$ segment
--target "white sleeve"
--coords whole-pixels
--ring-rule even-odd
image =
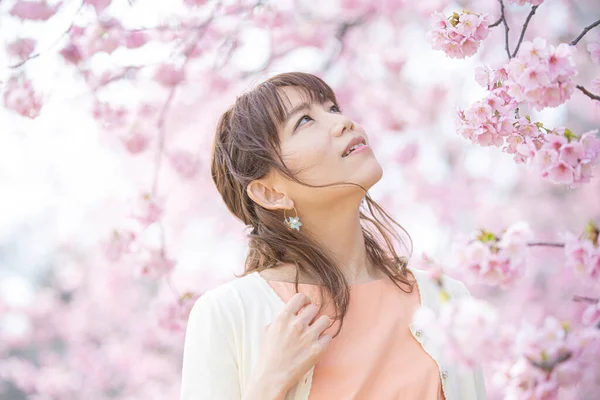
[[[190,313],[186,330],[183,357],[181,389],[180,400],[241,400],[238,368],[233,343],[233,334],[231,325],[227,324],[223,314],[219,308],[218,302],[211,297],[208,291],[196,301]]]

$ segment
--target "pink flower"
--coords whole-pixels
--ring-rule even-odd
[[[582,323],[586,326],[596,327],[600,330],[600,301],[587,307],[584,312],[582,316]]]
[[[174,86],[182,82],[185,78],[185,72],[183,69],[177,68],[172,65],[166,64],[162,64],[157,70],[154,77],[158,82],[165,86]]]
[[[208,0],[184,0],[184,3],[189,6],[198,7],[203,5],[207,3]]]
[[[146,259],[142,264],[141,275],[153,279],[158,279],[170,273],[174,268],[176,263],[174,260],[167,258],[162,250],[153,250],[146,250],[144,258]]]
[[[133,207],[134,209],[131,215],[131,217],[137,220],[145,227],[155,222],[160,219],[164,212],[164,208],[162,202],[152,197],[150,193],[144,193],[138,197]]]
[[[128,48],[138,48],[142,46],[147,43],[148,39],[148,35],[146,33],[139,31],[134,31],[128,33],[125,38],[125,46]]]
[[[138,133],[134,133],[121,140],[124,144],[126,149],[132,154],[138,154],[142,152],[147,149],[149,141],[149,137],[145,135]]]
[[[98,120],[104,127],[108,129],[112,129],[124,126],[128,115],[128,111],[124,107],[112,105],[108,103],[94,103],[94,107],[92,111],[92,114],[96,120]]]
[[[83,57],[81,52],[79,48],[76,44],[72,43],[70,43],[65,46],[60,52],[60,53],[66,61],[73,64],[77,64],[81,61]]]
[[[574,168],[567,164],[562,161],[558,161],[541,176],[547,177],[551,182],[559,184],[569,184],[573,183],[573,179],[575,171]]]
[[[21,39],[18,39],[10,43],[7,47],[8,53],[16,57],[21,60],[27,59],[33,52],[35,48],[36,44],[36,40],[29,38],[25,38]]]
[[[476,67],[475,72],[475,78],[476,82],[486,89],[490,89],[493,84],[494,75],[494,71],[490,67],[486,65],[487,66],[480,66]]]
[[[585,150],[585,158],[593,160],[597,158],[600,153],[600,138],[597,137],[598,129],[594,129],[583,133],[580,140]]]
[[[541,110],[547,107],[555,107],[567,101],[575,90],[575,84],[572,78],[578,74],[574,61],[572,46],[562,43],[556,47],[547,45],[545,39],[537,37],[533,42],[523,42],[519,54],[510,60],[507,66],[508,76],[504,83],[507,87],[507,93],[518,102],[526,102],[536,110]]]
[[[437,316],[430,308],[420,307],[413,315],[411,327],[422,330],[439,348],[444,349],[446,356],[464,369],[472,368],[478,363],[492,359],[497,357],[496,351],[499,340],[500,329],[497,311],[486,303],[471,297],[456,299],[443,303]],[[469,333],[475,331],[479,333],[474,336]]]
[[[600,43],[591,43],[587,45],[587,50],[589,51],[593,61],[598,64],[600,64]]]
[[[4,101],[5,107],[12,110],[25,117],[33,119],[39,116],[42,105],[42,97],[35,93],[33,86],[30,80],[22,76],[13,76],[6,84],[4,91]]]
[[[535,153],[531,162],[531,165],[541,173],[545,173],[548,169],[555,165],[558,160],[558,155],[556,151],[552,149],[544,148]]]
[[[395,161],[401,164],[408,164],[412,162],[417,156],[419,151],[419,146],[417,142],[412,142],[403,147],[394,157]]]
[[[108,241],[102,243],[101,246],[103,249],[104,255],[109,261],[114,262],[118,261],[123,255],[131,253],[133,249],[132,245],[136,238],[136,234],[131,231],[121,231],[115,230]]]
[[[580,159],[585,158],[585,150],[582,144],[578,142],[574,142],[565,145],[561,147],[560,152],[560,160],[574,167],[578,165]]]
[[[184,334],[190,312],[196,301],[200,296],[191,292],[187,292],[180,297],[176,302],[172,302],[160,310],[158,320],[159,326],[168,331],[180,334]]]
[[[600,95],[600,78],[596,78],[591,81],[591,90],[594,94],[599,95]]]
[[[527,252],[527,242],[532,238],[532,233],[525,222],[517,222],[509,227],[500,237],[489,232],[483,231],[477,234],[475,238],[465,243],[460,241],[453,244],[454,261],[452,267],[465,273],[471,281],[497,286],[506,287],[514,283],[521,276],[525,266],[525,259]]]
[[[108,20],[97,26],[94,26],[90,29],[87,38],[87,45],[85,48],[88,54],[91,55],[101,52],[105,52],[109,54],[113,53],[122,43],[122,32],[119,28],[119,26],[115,21]]]
[[[189,152],[181,150],[182,151],[176,151],[169,153],[168,158],[172,166],[183,178],[190,179],[196,176],[200,168],[200,164],[198,159],[196,156]]]
[[[588,238],[580,239],[571,233],[564,234],[565,242],[565,254],[566,258],[565,267],[572,270],[585,281],[589,281],[589,279],[596,281],[600,281],[600,249],[598,243],[594,243]]]
[[[51,7],[45,0],[39,1],[25,1],[21,0],[16,3],[9,12],[12,16],[23,19],[40,21],[44,21],[53,16],[61,5],[60,2]]]

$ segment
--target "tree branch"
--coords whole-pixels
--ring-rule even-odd
[[[498,26],[501,22],[502,24],[503,18],[503,16],[501,16],[497,21],[492,24],[488,26],[488,28],[492,28]]]
[[[574,295],[573,297],[573,301],[578,302],[587,302],[593,304],[594,304],[598,303],[599,299],[597,298],[592,298],[584,296]]]
[[[517,54],[524,37],[526,30],[531,19],[535,13],[539,5],[534,5],[536,6],[533,6],[528,16],[527,17],[522,29],[517,45],[511,57],[515,57]]]
[[[564,243],[558,243],[540,242],[535,242],[531,243],[527,243],[527,246],[534,247],[532,246],[537,246],[556,247],[563,247],[565,246]]]
[[[575,86],[586,95],[592,99],[600,101],[600,96],[594,94],[590,92],[584,87],[580,85]]]
[[[509,32],[510,28],[509,27],[506,19],[504,5],[503,0],[499,0],[501,12],[501,15],[500,19],[503,23],[505,27],[505,49],[509,59],[513,58],[512,57],[509,48]]]
[[[599,25],[600,25],[600,20],[597,21],[586,27],[584,29],[580,35],[575,39],[569,43],[570,45],[575,46],[588,31]]]

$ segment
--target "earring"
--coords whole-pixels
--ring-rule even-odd
[[[286,211],[284,208],[284,218],[286,225],[292,229],[295,229],[299,231],[299,227],[303,225],[302,224],[299,220],[299,218],[297,214],[297,210],[293,207],[296,213],[296,217],[287,217],[286,219]]]

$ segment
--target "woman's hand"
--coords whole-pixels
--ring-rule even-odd
[[[323,333],[332,320],[326,315],[322,315],[315,319],[318,312],[318,307],[310,302],[310,298],[302,293],[296,293],[284,307],[280,313],[266,328],[261,346],[260,357],[252,378],[252,384],[257,384],[261,381],[268,382],[270,386],[274,385],[281,390],[283,396],[314,366],[331,341],[332,337]]]

